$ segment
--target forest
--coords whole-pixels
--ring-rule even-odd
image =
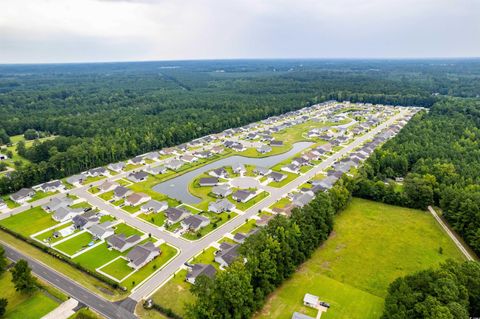
[[[71,175],[95,167],[168,146],[179,144],[201,136],[238,126],[330,99],[389,104],[430,106],[445,96],[476,97],[480,91],[480,60],[416,60],[400,61],[360,60],[254,60],[153,62],[43,65],[0,65],[0,144],[8,144],[11,136],[33,131],[57,137],[43,142],[36,142],[27,149],[19,142],[19,154],[29,160],[28,164],[17,162],[15,171],[0,178],[0,194],[5,194],[46,181]]]

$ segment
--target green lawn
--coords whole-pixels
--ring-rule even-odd
[[[190,261],[191,264],[200,264],[198,263],[206,264],[210,264],[214,266],[214,267],[218,269],[219,267],[218,263],[214,262],[215,252],[218,250],[214,247],[210,247],[201,252],[202,253],[197,256]]]
[[[126,205],[121,208],[128,213],[132,214],[138,212],[141,208],[141,207],[143,204],[136,206],[130,206]]]
[[[20,319],[37,319],[47,314],[58,306],[59,302],[50,297],[42,290],[38,290],[30,295],[17,292],[11,280],[11,273],[7,271],[0,276],[0,286],[2,289],[1,297],[7,299],[8,303],[6,311],[5,318]],[[55,295],[61,295],[58,291]],[[53,289],[50,286],[49,289]]]
[[[26,202],[30,203],[46,197],[51,196],[59,192],[49,192],[37,191],[33,197],[29,200]]]
[[[42,233],[34,237],[37,239],[41,241],[48,240],[49,243],[54,243],[58,241],[63,239],[62,237],[56,238],[52,237],[55,232],[60,230],[71,226],[71,223],[67,223],[67,224],[60,226],[48,231]]]
[[[233,231],[232,234],[240,233],[244,233],[245,234],[249,232],[254,228],[256,227],[256,220],[254,219],[250,219],[238,228]]]
[[[272,205],[270,207],[271,209],[276,208],[283,208],[292,202],[291,201],[288,197],[284,197],[282,198]]]
[[[283,180],[279,182],[275,182],[275,181],[269,183],[268,186],[280,188],[286,185],[300,176],[298,175],[293,173],[281,171],[280,173],[288,176]]]
[[[314,253],[310,260],[301,266],[299,270],[272,295],[258,318],[290,318],[293,312],[302,310],[302,298],[305,293],[311,293],[330,303],[332,307],[321,318],[378,319],[383,310],[383,301],[389,284],[397,277],[437,265],[448,258],[463,260],[461,253],[428,213],[422,211],[392,206],[360,199],[353,199],[348,208],[336,217],[334,231],[328,241]],[[443,254],[439,254],[439,247],[443,248]]]
[[[115,226],[115,233],[118,234],[125,234],[127,237],[133,235],[137,235],[142,236],[143,234],[144,233],[140,231],[125,223],[122,223]]]
[[[114,195],[114,191],[112,190],[113,191],[109,191],[98,195],[98,197],[106,201],[108,201],[112,199]]]
[[[165,222],[166,218],[164,213],[162,212],[158,213],[156,213],[144,214],[144,213],[137,215],[137,217],[155,225],[159,227],[163,226]]]
[[[93,241],[93,238],[91,234],[87,232],[84,232],[54,246],[55,248],[56,249],[61,251],[68,255],[72,255],[85,248]]]
[[[93,271],[97,268],[103,265],[117,257],[122,254],[116,250],[110,249],[109,250],[106,243],[102,243],[94,248],[74,258],[73,261]]]
[[[100,176],[102,175],[93,177],[86,177],[88,178],[84,180],[82,184],[85,185],[89,185],[87,184],[93,183],[97,181],[102,180],[106,178],[106,176]]]
[[[20,206],[19,204],[11,200],[8,195],[3,195],[5,196],[1,196],[1,197],[7,205],[8,207],[8,208],[12,209]]]
[[[2,220],[0,220],[0,225],[1,225],[17,233],[21,234],[25,236],[29,236],[40,231],[58,224],[58,223],[53,220],[50,214],[46,213],[41,207],[35,207],[25,211]]]
[[[154,302],[163,306],[172,309],[176,313],[180,315],[185,315],[185,310],[184,308],[186,303],[191,303],[195,301],[195,297],[191,294],[190,289],[190,284],[185,281],[187,270],[181,270],[152,296]]]
[[[123,258],[119,258],[104,267],[98,270],[100,270],[105,273],[115,278],[119,281],[121,280],[132,272],[133,270],[132,268],[128,266],[128,261]]]

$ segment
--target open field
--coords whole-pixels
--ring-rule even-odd
[[[429,214],[422,211],[392,206],[360,199],[353,199],[347,209],[336,217],[334,231],[328,241],[314,253],[311,259],[302,265],[292,278],[284,283],[269,299],[263,310],[256,318],[290,318],[293,312],[302,310],[302,298],[305,293],[311,293],[330,303],[332,307],[321,318],[349,318],[370,319],[379,318],[383,309],[383,301],[389,284],[398,277],[423,269],[437,265],[448,258],[463,261],[463,257],[454,244]],[[441,246],[444,253],[438,253]]]
[[[5,227],[17,233],[21,234],[25,236],[29,236],[33,234],[58,224],[57,222],[52,219],[51,215],[47,213],[40,207],[35,207],[20,213],[12,216],[2,220],[0,220],[0,225]]]

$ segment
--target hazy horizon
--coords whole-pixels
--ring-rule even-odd
[[[67,0],[4,0],[0,5],[0,64],[77,63],[117,62],[180,61],[190,60],[327,59],[451,59],[480,57],[480,1],[476,0],[295,0],[241,0],[224,1],[218,0]]]

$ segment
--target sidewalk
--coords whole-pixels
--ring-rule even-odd
[[[78,301],[72,298],[71,298],[64,302],[55,309],[46,315],[41,318],[44,319],[66,319],[73,315],[75,313],[74,308],[78,306]]]

